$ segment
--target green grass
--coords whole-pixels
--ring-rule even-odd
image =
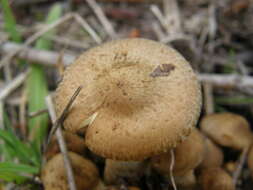
[[[46,108],[45,102],[45,98],[48,94],[48,87],[45,74],[44,67],[41,65],[31,64],[31,72],[28,78],[27,82],[27,86],[26,86],[28,94],[28,112],[35,112]],[[30,134],[30,138],[33,142],[35,147],[36,147],[39,153],[41,145],[47,134],[48,119],[48,115],[46,113],[39,116],[33,118],[28,121],[29,130]],[[56,3],[51,9],[46,20],[46,24],[50,24],[59,19],[61,15],[62,9],[60,5]],[[47,36],[50,36],[56,32],[52,30],[48,32],[38,40],[35,45],[35,48],[49,50],[52,46],[52,42],[44,38]]]
[[[236,64],[235,53],[233,49],[232,48],[229,52],[229,56],[227,64],[223,65],[223,70],[221,71],[225,74],[228,74],[237,73],[236,66]]]
[[[1,179],[7,182],[24,183],[31,175],[38,174],[41,166],[41,145],[47,134],[48,118],[48,114],[43,114],[28,121],[29,135],[30,139],[25,141],[21,140],[17,137],[6,112],[5,111],[3,116],[4,120],[4,129],[0,129],[0,155],[3,160],[0,164],[0,179]],[[25,89],[28,93],[28,111],[31,112],[37,111],[45,108],[45,98],[48,93],[48,88],[44,68],[40,65],[32,64],[28,66],[32,69],[28,78]],[[12,41],[18,42],[22,42],[22,35],[18,32],[15,19],[10,6],[8,0],[0,0],[1,6],[3,11],[5,26],[5,30],[10,36]],[[62,8],[59,4],[55,4],[50,10],[46,19],[46,24],[50,24],[59,19],[61,15]],[[48,50],[52,47],[52,43],[44,37],[51,35],[56,32],[52,30],[36,41],[35,48]]]
[[[3,12],[4,18],[3,16],[4,22],[4,28],[6,32],[8,32],[9,35],[12,41],[14,41],[18,43],[22,42],[22,37],[20,33],[18,31],[16,25],[16,21],[13,14],[10,6],[8,0],[0,0]]]
[[[1,146],[1,158],[4,161],[0,163],[0,179],[9,182],[14,182],[19,184],[25,182],[27,179],[27,175],[37,174],[39,171],[41,163],[41,159],[40,158],[29,142],[26,143],[20,140],[15,134],[8,117],[6,113],[4,113],[4,124],[5,128],[0,130],[0,138],[2,141]]]
[[[253,99],[252,97],[238,96],[229,96],[231,97],[225,96],[227,97],[215,97],[215,100],[216,104],[227,105],[244,105],[253,104]]]

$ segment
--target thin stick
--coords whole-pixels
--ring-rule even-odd
[[[31,118],[38,116],[44,113],[48,112],[48,110],[46,109],[42,109],[35,112],[32,112],[28,114],[28,117]]]
[[[67,105],[60,116],[59,119],[57,119],[54,123],[50,132],[49,135],[45,150],[47,149],[48,144],[49,144],[51,139],[55,132],[63,122],[67,115],[71,106],[76,98],[80,92],[82,88],[83,87],[79,86],[70,99]]]
[[[170,30],[170,28],[169,30],[168,25],[165,19],[163,14],[160,10],[157,5],[151,5],[150,8],[151,11],[160,23],[162,26],[167,32],[168,34]]]
[[[240,176],[244,165],[246,161],[249,149],[249,147],[247,147],[243,149],[243,151],[240,156],[237,167],[233,174],[233,182],[236,186],[238,180]]]
[[[232,87],[253,87],[253,77],[247,76],[243,76],[236,74],[227,74],[229,75],[223,74],[199,74],[198,77],[200,81],[204,82],[208,82],[212,84],[214,86]]]
[[[68,183],[70,190],[76,190],[76,184],[75,182],[73,170],[68,153],[68,152],[63,134],[62,133],[62,129],[60,128],[58,128],[56,132],[56,135],[57,139],[61,152],[63,156],[64,164],[66,171],[68,182]],[[57,123],[57,119],[53,103],[51,96],[50,95],[46,97],[46,102],[49,112],[49,114],[53,123]]]
[[[204,103],[205,111],[206,115],[214,113],[214,107],[213,92],[213,88],[212,84],[208,83],[209,82],[205,82],[203,83],[204,97]]]
[[[20,74],[15,78],[6,86],[0,90],[0,100],[2,100],[6,98],[9,94],[23,83],[28,75],[28,72],[30,71],[25,71],[27,72],[24,72]]]
[[[85,41],[79,41],[65,37],[63,37],[56,35],[51,35],[53,36],[49,35],[51,36],[45,36],[45,39],[48,39],[53,41],[54,42],[67,47],[70,47],[82,49],[87,49],[91,46],[89,45],[91,44],[85,43]]]
[[[33,62],[44,64],[48,66],[51,66],[56,65],[58,59],[60,55],[58,52],[44,50],[40,50],[33,48],[27,48],[17,55],[17,57],[28,60],[28,61]],[[10,42],[6,42],[8,43],[5,43],[0,47],[0,51],[2,51],[4,55],[5,54],[16,51],[22,47],[22,45],[16,43]],[[64,65],[68,65],[72,63],[76,58],[76,56],[71,54],[65,54],[62,58]]]
[[[161,28],[161,27],[157,22],[153,22],[152,24],[152,28],[156,35],[159,41],[161,41],[166,37],[164,33]]]
[[[34,34],[28,38],[22,46],[14,51],[8,54],[4,57],[0,63],[0,68],[6,64],[8,64],[13,57],[18,53],[29,46],[31,44],[40,37],[47,32],[58,26],[68,20],[73,17],[73,14],[71,13],[68,14],[59,19],[53,23],[48,25]]]
[[[77,22],[87,31],[94,40],[94,41],[99,44],[103,41],[102,40],[92,28],[79,14],[74,14],[74,17]]]
[[[177,188],[174,177],[173,172],[173,170],[175,162],[174,150],[172,148],[170,151],[171,156],[170,171],[170,177],[172,185],[174,190],[177,190]]]
[[[4,104],[2,100],[0,100],[0,129],[4,129],[4,120],[3,115],[4,117],[3,113],[4,115],[4,109],[3,111],[4,107]]]
[[[105,30],[110,37],[110,38],[115,39],[116,37],[117,36],[115,31],[112,25],[105,15],[102,9],[96,1],[97,0],[86,0],[86,1],[88,4],[93,10],[99,20],[105,29]]]

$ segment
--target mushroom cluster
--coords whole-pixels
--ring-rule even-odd
[[[188,188],[193,188],[198,184],[202,185],[204,190],[229,189],[233,190],[234,186],[231,176],[222,169],[223,163],[223,154],[221,146],[225,146],[241,150],[250,146],[252,137],[247,121],[241,117],[229,113],[209,115],[201,119],[200,130],[196,128],[201,109],[201,94],[200,85],[195,74],[190,65],[177,51],[163,44],[150,40],[137,38],[112,41],[88,50],[66,69],[55,95],[55,103],[57,115],[60,116],[74,92],[80,86],[84,87],[73,104],[63,124],[67,146],[73,167],[78,189],[119,189],[117,185],[124,184],[130,189],[139,189],[140,179],[154,171],[165,178],[168,183],[172,182],[170,174],[172,171],[177,185]],[[68,189],[62,158],[57,145],[53,139],[46,155],[48,161],[43,168],[42,179],[46,190],[55,189]],[[218,185],[209,188],[212,180],[216,181]],[[172,170],[170,166],[175,162]],[[101,165],[98,169],[95,164]]]

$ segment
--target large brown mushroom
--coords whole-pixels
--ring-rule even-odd
[[[71,65],[66,69],[62,81],[58,87],[55,98],[57,114],[61,114],[73,93],[79,86],[83,86],[82,91],[76,99],[70,112],[64,123],[65,129],[75,132],[83,127],[83,122],[93,114],[97,114],[96,118],[87,129],[86,134],[86,143],[89,149],[95,153],[104,157],[119,160],[141,160],[165,152],[174,147],[187,136],[195,125],[199,116],[201,104],[201,96],[200,87],[197,78],[188,62],[178,53],[171,48],[165,45],[154,41],[143,39],[124,39],[110,42],[100,46],[91,49],[83,54]]]
[[[200,123],[201,129],[204,133],[212,139],[218,144],[224,146],[232,148],[239,150],[242,150],[249,147],[251,145],[253,138],[252,132],[250,130],[249,124],[246,119],[239,115],[231,113],[218,113],[216,114],[211,114],[204,117]]]
[[[98,185],[99,181],[99,175],[97,167],[90,161],[72,152],[68,152],[69,155],[73,169],[75,181],[78,190],[90,190],[94,188]],[[55,155],[52,159],[48,161],[44,167],[43,166],[41,177],[45,190],[67,190],[69,189],[66,172],[64,165],[63,157],[61,153]]]

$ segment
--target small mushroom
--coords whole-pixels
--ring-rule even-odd
[[[199,168],[206,168],[221,167],[223,163],[224,156],[222,150],[209,139],[206,136],[205,141],[205,152],[203,160],[200,165]]]
[[[59,117],[73,93],[80,86],[84,87],[76,99],[68,116],[64,122],[65,129],[75,132],[84,127],[83,122],[93,114],[97,114],[95,119],[88,127],[86,133],[86,144],[91,151],[106,158],[125,161],[130,160],[143,160],[149,157],[165,152],[174,147],[189,135],[191,130],[195,125],[199,117],[201,105],[201,95],[200,86],[196,76],[188,62],[178,53],[173,49],[163,44],[151,40],[132,38],[130,39],[118,40],[107,43],[91,49],[82,54],[76,61],[65,70],[62,82],[58,86],[55,99],[56,105],[56,110]]]
[[[224,146],[232,148],[239,150],[243,150],[243,149],[248,147],[252,144],[253,136],[250,130],[249,124],[246,119],[239,115],[231,113],[219,113],[217,114],[211,114],[204,117],[201,122],[200,125],[203,132],[218,144]]]
[[[80,189],[85,190],[90,190],[97,186],[97,185],[99,181],[99,175],[97,167],[89,160],[86,159],[72,152],[68,152],[71,162],[73,169],[75,181],[78,190]],[[41,177],[45,190],[67,190],[69,189],[68,184],[67,177],[64,165],[63,157],[61,153],[60,153],[56,155],[55,155],[52,159],[48,161],[44,167],[43,166]]]
[[[136,184],[138,181],[144,174],[146,167],[147,163],[146,162],[138,161],[117,161],[109,159],[106,159],[105,167],[104,172],[104,179],[107,184],[117,184],[122,179],[126,179],[129,185],[130,184]]]
[[[173,174],[175,178],[177,184],[183,186],[191,186],[195,185],[196,181],[195,176],[193,171],[202,161],[204,157],[205,150],[204,139],[203,135],[196,129],[194,129],[188,138],[182,143],[176,147],[174,151],[175,153],[175,164],[173,170]],[[151,158],[151,163],[152,167],[160,173],[166,176],[169,176],[170,174],[171,158],[171,154],[167,153],[165,153]]]
[[[223,170],[224,169],[218,168],[206,168],[201,171],[201,175],[199,177],[199,183],[203,190],[235,190],[235,186],[233,183],[232,177]]]
[[[65,130],[63,134],[66,142],[67,148],[68,150],[78,154],[82,154],[85,153],[85,149],[86,149],[85,143],[83,139],[77,135],[66,131]],[[60,152],[59,146],[57,140],[55,136],[54,136],[51,141],[45,154],[46,161],[52,158],[55,155]]]
[[[238,163],[234,161],[230,161],[226,163],[225,162],[224,168],[228,173],[232,175],[233,173],[234,175],[234,173],[238,167]]]

